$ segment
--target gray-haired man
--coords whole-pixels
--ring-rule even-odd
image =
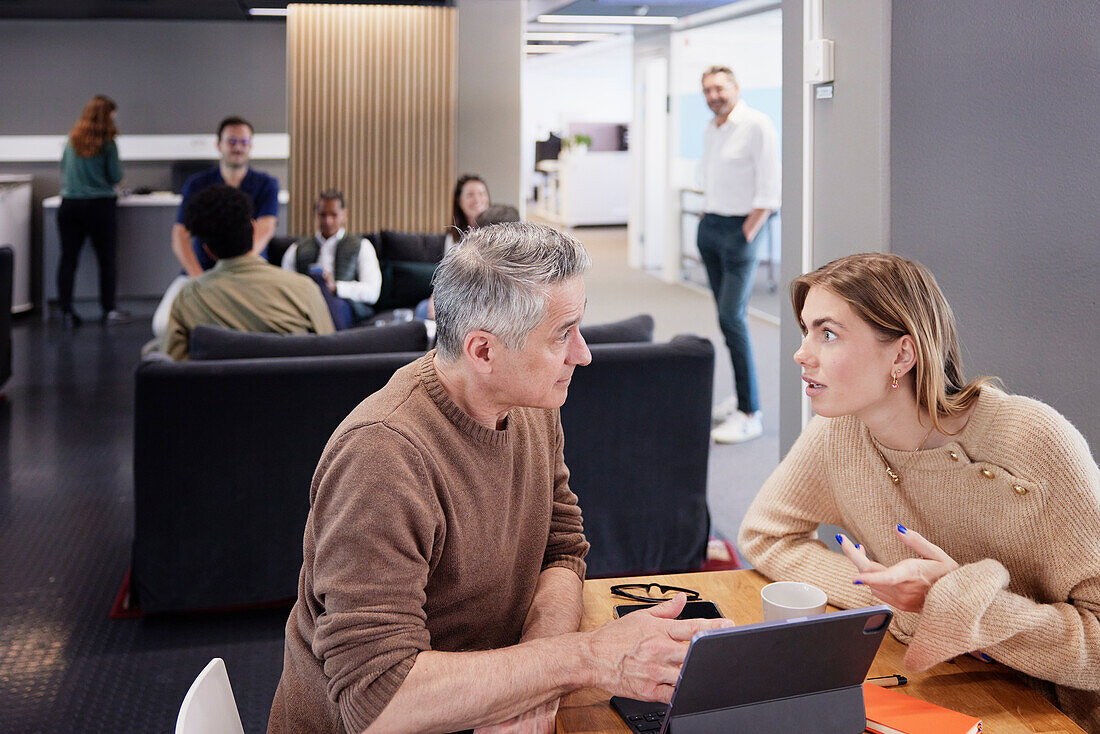
[[[691,635],[727,623],[721,620],[674,621],[683,597],[645,613],[633,614],[587,633],[578,633],[586,543],[576,496],[569,490],[559,415],[574,369],[592,359],[578,329],[586,304],[583,276],[590,259],[578,241],[539,224],[515,223],[476,229],[444,258],[436,274],[437,349],[398,371],[388,385],[359,405],[330,438],[313,481],[298,599],[287,624],[284,669],[272,709],[268,731],[444,732],[478,726],[492,732],[553,732],[558,697],[573,689],[590,686],[637,698],[668,701]]]

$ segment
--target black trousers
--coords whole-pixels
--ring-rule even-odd
[[[61,255],[57,276],[59,305],[64,312],[72,309],[74,280],[80,252],[86,239],[90,238],[97,258],[99,273],[99,296],[104,315],[115,309],[116,285],[117,217],[116,200],[113,196],[105,198],[79,199],[63,198],[57,214],[61,246]]]

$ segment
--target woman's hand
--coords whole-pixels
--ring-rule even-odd
[[[887,604],[901,611],[920,612],[923,608],[927,593],[936,581],[960,566],[941,549],[918,533],[898,524],[896,531],[900,541],[918,554],[920,558],[904,560],[888,568],[867,558],[865,550],[843,535],[838,535],[842,550],[855,565],[859,572],[852,583],[867,585],[873,594]]]

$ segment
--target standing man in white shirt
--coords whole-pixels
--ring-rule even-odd
[[[697,243],[717,305],[720,326],[730,352],[737,393],[717,406],[714,417],[719,423],[712,431],[712,438],[719,443],[738,443],[759,437],[763,432],[754,362],[746,314],[759,260],[759,231],[780,203],[780,167],[777,132],[769,118],[739,99],[739,87],[731,68],[713,65],[702,74],[702,85],[708,106],[715,115],[704,131],[704,149],[700,167],[704,196],[704,214],[698,228]]]
[[[317,231],[313,237],[304,238],[289,247],[281,261],[282,269],[308,274],[315,268],[320,270],[327,301],[332,297],[344,300],[350,309],[350,322],[359,323],[374,314],[373,306],[379,298],[382,282],[382,276],[375,248],[367,237],[346,233],[347,213],[343,193],[331,188],[320,193],[315,205]],[[346,328],[352,323],[336,323],[337,329]]]

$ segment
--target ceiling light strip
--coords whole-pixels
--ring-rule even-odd
[[[526,53],[560,53],[569,50],[573,46],[562,44],[546,44],[538,45],[526,44],[525,49]]]
[[[603,25],[673,25],[678,22],[678,18],[673,16],[622,16],[600,15],[561,15],[545,14],[538,17],[536,22],[550,24],[561,24],[565,23]]]
[[[551,41],[582,42],[602,40],[616,37],[618,34],[607,32],[564,32],[542,31],[528,31],[526,34],[526,41]]]

